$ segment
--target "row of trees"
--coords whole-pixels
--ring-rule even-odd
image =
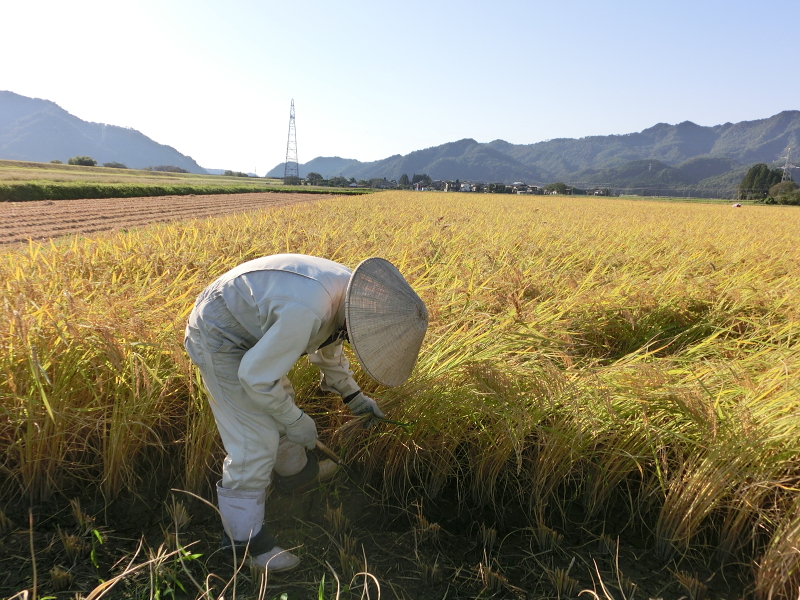
[[[68,165],[87,166],[97,166],[97,161],[89,156],[81,155],[77,155],[66,160]],[[162,165],[158,166],[153,166],[145,167],[141,170],[162,172],[189,173],[188,170],[172,165]],[[126,165],[119,162],[113,161],[111,162],[103,163],[103,167],[109,168],[128,169]],[[248,176],[243,173],[233,173],[229,171],[225,175],[231,174],[239,176]],[[52,164],[63,164],[61,160],[56,159],[49,162]]]
[[[355,183],[361,187],[383,188],[392,187],[399,189],[412,189],[418,184],[424,188],[433,188],[454,191],[460,191],[461,183],[459,179],[435,183],[428,174],[414,174],[411,178],[405,173],[396,181],[389,182],[385,179],[376,178],[368,180],[360,180],[356,182],[355,178],[346,179],[342,177],[336,177],[326,180],[320,173],[310,172],[305,179],[306,185],[325,186],[346,186]],[[479,193],[514,193],[515,187],[501,183],[470,183],[471,191]],[[545,185],[545,191],[561,194],[576,194],[583,195],[588,194],[586,190],[570,187],[561,182]],[[603,190],[604,195],[608,195],[608,190]],[[296,184],[301,184],[299,177]]]
[[[189,173],[189,171],[185,169],[172,165],[159,165],[161,166],[147,167],[143,168],[142,170],[162,172],[183,173]]]
[[[416,174],[410,179],[407,174],[403,174],[398,181],[382,178],[377,178],[356,180],[354,177],[348,178],[341,176],[332,177],[327,179],[317,172],[309,172],[304,179],[295,177],[285,178],[284,183],[288,185],[299,185],[303,184],[316,186],[331,187],[346,187],[354,185],[360,187],[411,189],[415,184],[420,183],[424,186],[428,186],[432,183],[432,179],[426,174]]]
[[[793,181],[787,180],[774,185],[769,188],[767,197],[762,200],[766,204],[794,205],[796,206],[800,205],[800,186]]]
[[[568,185],[562,182],[546,184],[543,189],[547,193],[553,193],[561,195],[596,195],[609,196],[611,192],[609,188],[601,188],[583,189]]]
[[[88,156],[81,155],[77,155],[68,159],[66,163],[70,165],[91,166],[97,166],[97,161],[92,158]],[[50,160],[50,164],[63,164],[61,160]]]
[[[96,166],[98,161],[88,156],[78,155],[68,159],[67,164],[71,165],[88,166]],[[121,163],[112,161],[108,163],[103,163],[103,167],[127,169],[127,166]],[[50,161],[50,164],[63,164],[61,160],[56,159]]]
[[[369,187],[378,189],[400,187],[395,181],[390,181],[384,178],[375,178],[368,180],[356,180],[353,176],[349,179],[342,176],[337,176],[326,179],[320,174],[315,172],[311,172],[306,175],[304,182],[309,185],[328,187],[349,187],[353,186],[362,187]]]
[[[354,183],[358,185],[367,184],[367,182],[357,182],[355,178],[346,179],[345,177],[339,176],[326,179],[320,174],[315,172],[309,172],[305,178],[305,183],[308,185],[330,187],[347,187]]]
[[[738,193],[739,199],[747,199],[768,204],[800,205],[800,190],[798,185],[790,179],[783,181],[785,174],[782,168],[770,169],[766,163],[758,163],[748,170],[739,186]]]
[[[769,195],[769,191],[771,187],[781,182],[784,172],[780,169],[770,169],[768,165],[764,163],[758,163],[750,168],[745,175],[739,186],[739,199],[752,200],[763,200]]]
[[[356,180],[353,176],[349,179],[340,176],[327,179],[317,172],[309,172],[304,179],[297,177],[289,177],[284,179],[284,185],[305,185],[329,187],[345,187],[355,185],[359,187],[409,189],[414,189],[419,183],[419,187],[427,188],[446,189],[452,191],[457,191],[461,189],[461,183],[459,179],[435,183],[428,174],[414,174],[411,178],[405,173],[396,181],[383,178],[375,178],[368,180]],[[514,187],[501,183],[471,183],[471,191],[476,192],[501,193],[514,193]],[[564,194],[574,193],[579,194],[586,194],[585,190],[580,190],[569,188],[563,183],[556,183],[547,185],[546,190]],[[226,171],[226,176],[232,173]]]

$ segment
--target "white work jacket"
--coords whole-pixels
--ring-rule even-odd
[[[283,425],[292,423],[302,415],[281,381],[304,353],[322,371],[321,389],[344,397],[359,390],[342,347],[345,329],[345,296],[351,273],[350,269],[327,259],[296,254],[280,254],[251,260],[222,275],[200,295],[189,321],[205,333],[203,341],[211,352],[227,352],[243,354],[238,369],[238,379],[250,398]]]

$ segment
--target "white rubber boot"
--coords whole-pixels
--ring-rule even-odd
[[[329,459],[318,461],[314,454],[308,453],[304,447],[288,441],[285,437],[281,437],[278,449],[274,472],[277,476],[274,482],[277,489],[282,493],[297,493],[306,491],[317,484],[331,479],[339,466]]]
[[[318,462],[319,471],[316,477],[316,482],[324,482],[330,480],[335,474],[339,466],[330,459],[325,459]]]
[[[266,491],[257,492],[223,488],[217,483],[218,502],[225,532],[222,543],[223,550],[233,552],[235,548],[237,561],[246,555],[245,562],[275,573],[288,571],[298,566],[301,560],[293,554],[275,545],[275,539],[263,525],[265,510]]]
[[[283,477],[289,477],[295,475],[303,470],[307,466],[308,459],[306,450],[301,446],[288,442],[284,442],[285,438],[281,438],[281,442],[279,446],[274,472]],[[319,469],[314,481],[319,483],[331,480],[339,466],[328,458],[317,462]]]
[[[276,460],[273,471],[282,477],[295,475],[304,469],[307,463],[307,453],[306,448],[298,444],[289,441],[284,435],[280,437],[276,456]]]
[[[292,570],[300,564],[300,558],[290,552],[279,547],[275,546],[271,551],[250,558],[249,564],[254,565],[262,569],[267,569],[269,573],[279,573]]]

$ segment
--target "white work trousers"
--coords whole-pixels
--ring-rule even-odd
[[[185,345],[190,356],[198,368],[209,396],[209,402],[227,455],[223,462],[222,483],[223,488],[253,491],[263,491],[270,483],[273,469],[281,476],[294,475],[302,470],[307,461],[305,449],[283,437],[284,427],[252,400],[241,384],[238,377],[239,365],[246,351],[224,344],[220,346],[217,342],[216,324],[190,319],[186,332]],[[294,391],[288,377],[281,378],[281,385],[289,396],[294,400]]]

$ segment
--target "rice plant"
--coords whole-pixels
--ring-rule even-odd
[[[427,545],[435,545],[439,539],[441,534],[441,526],[437,523],[430,522],[423,514],[421,504],[416,504],[417,512],[415,516],[415,523],[413,529],[415,544],[415,548]]]
[[[569,575],[569,569],[556,568],[547,572],[547,574],[557,598],[576,598],[579,587],[579,582]]]
[[[73,577],[71,573],[59,566],[54,566],[49,572],[52,587],[54,591],[59,592],[69,589],[73,581]]]
[[[426,302],[432,322],[415,373],[402,387],[387,389],[374,386],[353,361],[358,381],[402,427],[386,424],[368,432],[349,423],[337,400],[317,395],[313,368],[300,363],[293,373],[299,397],[349,463],[361,467],[387,499],[423,498],[428,503],[453,494],[458,508],[492,507],[499,528],[508,517],[523,514],[545,549],[561,543],[546,524],[578,517],[589,528],[613,510],[631,520],[651,517],[655,543],[664,558],[702,553],[754,563],[758,598],[793,598],[799,566],[796,497],[799,479],[800,255],[796,240],[800,214],[783,206],[731,211],[728,206],[593,199],[490,197],[390,192],[85,238],[74,237],[7,250],[0,258],[3,285],[0,317],[1,468],[10,483],[2,493],[37,500],[80,485],[109,497],[145,488],[154,472],[165,473],[180,488],[207,493],[219,455],[218,442],[202,388],[181,346],[184,323],[196,295],[219,274],[246,260],[270,253],[297,252],[323,256],[353,267],[366,256],[379,255],[393,261]],[[489,561],[480,575],[489,590],[500,586]],[[349,573],[357,567],[348,552],[340,561]]]
[[[3,510],[0,509],[0,535],[4,535],[11,532],[13,530],[14,526],[13,522],[9,519]]]
[[[328,526],[328,530],[332,537],[339,539],[352,531],[352,526],[350,520],[345,514],[341,505],[334,509],[329,504],[324,516]]]
[[[81,536],[73,534],[58,528],[58,536],[62,544],[64,552],[73,565],[80,559],[87,555],[91,548],[90,544]]]

